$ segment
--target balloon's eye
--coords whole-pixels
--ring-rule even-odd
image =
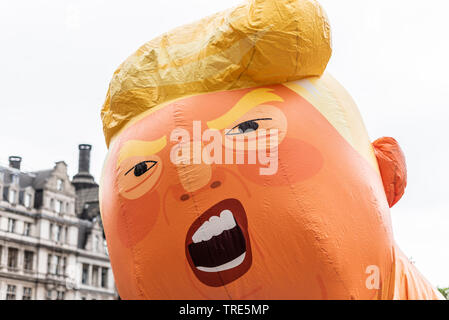
[[[253,121],[249,121],[242,123],[238,125],[238,129],[240,133],[246,133],[257,130],[259,126],[257,122]]]
[[[125,173],[125,175],[126,175],[132,171],[136,177],[138,177],[142,175],[152,168],[157,164],[157,161],[151,161],[143,161],[139,163]]]
[[[258,121],[267,120],[272,120],[272,118],[263,118],[259,119],[255,119],[246,121],[239,124],[234,127],[225,134],[228,135],[235,135],[249,133],[255,131],[259,128],[259,124]]]
[[[135,176],[139,176],[143,174],[148,171],[148,167],[146,163],[147,162],[142,162],[138,164],[134,167],[134,174]]]

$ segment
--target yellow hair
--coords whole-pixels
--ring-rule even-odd
[[[323,73],[331,55],[330,29],[327,18],[319,4],[313,0],[249,0],[246,4],[218,13],[192,24],[175,29],[145,44],[132,55],[116,70],[110,83],[106,99],[101,112],[105,137],[108,147],[112,137],[132,119],[141,114],[166,102],[190,95],[288,82],[312,76],[318,76]]]

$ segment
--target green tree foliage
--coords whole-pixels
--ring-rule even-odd
[[[438,289],[440,292],[445,298],[445,299],[449,300],[449,287],[447,288],[438,288]]]

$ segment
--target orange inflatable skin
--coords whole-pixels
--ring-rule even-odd
[[[101,184],[101,211],[117,289],[122,299],[437,299],[441,297],[398,249],[393,238],[389,208],[402,196],[406,183],[405,161],[397,143],[389,137],[374,142],[374,150],[367,141],[364,149],[354,140],[366,134],[359,130],[352,141],[336,123],[339,115],[324,114],[322,105],[294,88],[305,83],[272,85],[196,95],[179,99],[138,117],[118,134],[112,142],[105,163]],[[174,130],[184,129],[191,139],[182,145],[204,150],[209,142],[195,136],[195,130],[203,133],[208,129],[217,129],[223,142],[229,137],[228,132],[249,121],[259,129],[279,129],[279,135],[276,149],[278,153],[277,171],[270,175],[260,175],[261,164],[173,163],[172,157],[178,141],[172,138]],[[225,211],[231,210],[236,226],[212,239],[194,242],[198,229],[207,221]],[[334,82],[327,75],[309,82],[317,88],[321,85]],[[243,148],[231,147],[233,157],[251,148],[247,145]],[[243,106],[246,100],[257,101],[250,106]],[[223,143],[222,156],[229,148]],[[341,94],[329,87],[334,96]],[[199,127],[193,121],[201,121]]]

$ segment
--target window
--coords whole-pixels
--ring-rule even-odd
[[[52,254],[48,254],[47,265],[47,273],[51,274],[52,272]]]
[[[64,242],[67,243],[68,243],[68,227],[65,227],[64,230]]]
[[[88,284],[88,278],[89,270],[89,266],[87,264],[83,264],[82,267],[82,284]]]
[[[31,208],[32,204],[31,201],[32,203],[32,198],[31,194],[27,193],[25,193],[24,200],[24,206],[27,208]]]
[[[63,257],[62,268],[62,274],[65,275],[66,275],[66,274],[67,258],[65,257]]]
[[[64,257],[57,255],[48,254],[47,270],[49,270],[47,272],[51,274],[61,275],[65,275],[67,262],[66,257]]]
[[[47,290],[46,295],[46,299],[48,300],[52,300],[52,290],[48,289],[50,290]]]
[[[92,285],[96,287],[100,286],[99,285],[99,267],[95,266],[93,266],[92,271]]]
[[[16,190],[10,189],[9,191],[9,195],[8,202],[12,204],[14,204],[16,200],[15,201],[16,197],[16,193],[17,194]]]
[[[62,201],[56,200],[55,205],[55,212],[60,213],[62,212]]]
[[[108,268],[101,268],[101,287],[103,288],[107,288],[108,286]]]
[[[8,285],[7,287],[7,291],[6,300],[15,300],[16,298],[16,286],[14,285]]]
[[[3,264],[2,263],[2,258],[3,248],[4,247],[0,246],[0,268]]]
[[[28,222],[24,222],[24,230],[23,234],[26,236],[30,236],[31,232],[31,228],[32,224]]]
[[[50,224],[49,229],[49,237],[48,235],[49,240],[52,240],[53,238],[53,230],[54,226],[51,222]]]
[[[61,257],[60,256],[56,256],[56,273],[57,275],[61,275],[62,267],[61,261]]]
[[[56,225],[55,241],[60,242],[61,238],[61,231],[62,227],[60,225]]]
[[[66,204],[65,212],[67,213],[70,213],[70,205],[68,201]]]
[[[59,291],[58,289],[57,293],[57,297],[56,300],[64,300],[65,294],[65,292],[63,291]]]
[[[3,193],[2,191],[3,199],[4,201],[8,201],[9,199],[9,187],[3,187]]]
[[[8,248],[8,268],[15,269],[17,268],[18,256],[18,249],[14,248]]]
[[[32,292],[32,288],[26,287],[24,287],[23,290],[22,300],[31,300]]]
[[[33,264],[34,252],[30,251],[25,251],[24,254],[24,270],[28,271],[32,271],[33,269]]]
[[[57,189],[58,191],[62,191],[63,189],[63,180],[59,179],[57,181]]]
[[[8,232],[14,233],[15,231],[16,224],[16,220],[11,218],[8,218]]]

